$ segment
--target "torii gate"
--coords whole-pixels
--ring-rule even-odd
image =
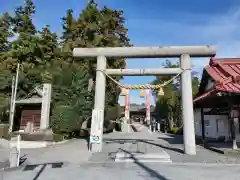
[[[105,95],[106,79],[106,75],[113,75],[144,76],[151,75],[149,76],[158,75],[172,75],[181,73],[181,83],[182,105],[182,111],[184,130],[184,150],[186,154],[192,155],[196,155],[195,134],[194,125],[193,102],[192,95],[191,72],[191,66],[190,57],[211,57],[215,56],[216,52],[216,48],[213,46],[161,46],[159,47],[116,47],[94,48],[75,48],[73,51],[73,56],[78,57],[97,57],[97,63],[95,101],[92,117],[91,132],[90,136],[91,150],[93,152],[101,152],[102,150],[103,123],[104,117]],[[107,62],[105,58],[180,58],[180,68],[165,68],[143,69],[106,69]]]
[[[129,89],[126,89],[122,88],[122,92],[121,92],[120,96],[123,96],[124,98],[125,103],[124,104],[124,114],[126,119],[130,119],[130,100]],[[146,106],[146,120],[150,122],[150,96],[151,94],[150,89],[146,89],[145,95],[146,101],[145,100]]]

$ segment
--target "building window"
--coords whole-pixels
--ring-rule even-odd
[[[206,127],[209,126],[210,126],[210,124],[209,120],[204,120],[204,123]]]

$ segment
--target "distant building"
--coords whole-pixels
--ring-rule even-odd
[[[146,115],[146,105],[142,104],[142,105],[135,104],[131,104],[130,107],[130,117],[133,115]],[[153,116],[154,114],[155,106],[150,105],[152,106],[150,106],[150,111]],[[121,111],[120,109],[120,111],[123,116],[124,114],[124,108],[125,108],[124,106],[120,106]]]

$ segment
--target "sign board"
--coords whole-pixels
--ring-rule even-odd
[[[103,110],[94,109],[92,112],[91,130],[90,139],[90,143],[100,144],[102,142],[103,126],[104,114]]]

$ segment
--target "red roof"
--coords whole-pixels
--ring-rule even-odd
[[[219,59],[211,58],[209,65],[206,67],[205,68],[209,75],[214,79],[215,83],[215,89],[219,91],[230,92],[236,93],[240,93],[240,58]]]
[[[211,58],[208,66],[205,67],[206,72],[211,76],[215,83],[214,84],[214,88],[207,92],[197,97],[194,101],[195,102],[213,93],[214,92],[225,92],[236,93],[240,93],[240,58]]]

